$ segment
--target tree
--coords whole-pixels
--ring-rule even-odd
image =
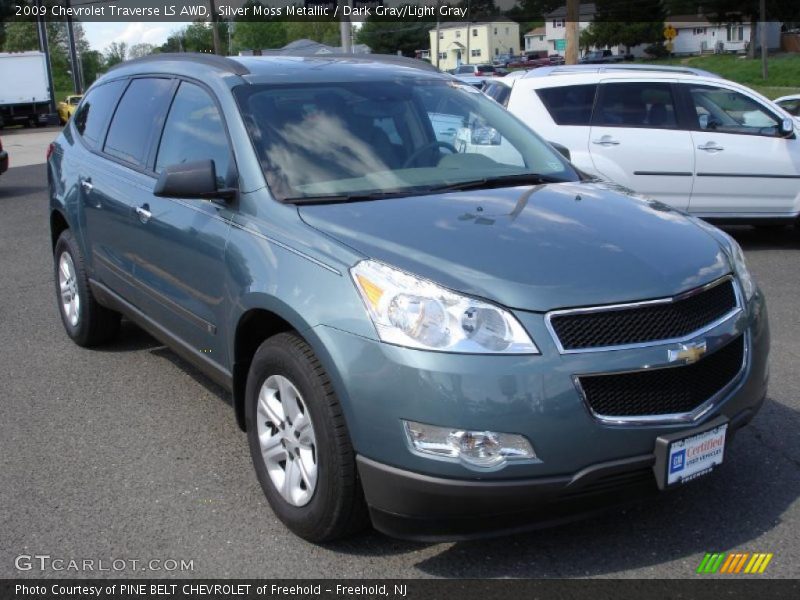
[[[83,70],[84,82],[86,88],[96,80],[98,76],[105,68],[105,61],[102,53],[96,50],[89,50],[81,54],[81,61]]]
[[[112,42],[106,49],[105,54],[106,62],[106,66],[110,68],[115,65],[125,61],[127,59],[128,47],[126,42]]]
[[[456,5],[460,8],[467,8],[468,10],[466,17],[469,21],[489,20],[500,15],[501,11],[496,5],[494,0],[462,0]]]
[[[241,50],[252,50],[270,48],[279,48],[283,46],[287,43],[287,38],[285,24],[281,22],[263,21],[244,21],[240,22],[236,22],[232,37],[233,45],[233,51],[237,52]]]
[[[321,43],[337,47],[340,43],[340,34],[339,23],[335,21],[318,22],[308,21],[302,22],[289,22],[285,23],[286,33],[288,40],[308,39]]]
[[[595,19],[581,37],[581,47],[585,44],[598,47],[622,45],[629,51],[631,47],[641,44],[657,42],[663,39],[664,19],[664,8],[661,0],[640,0],[635,3],[623,4],[615,0],[597,0],[597,13]]]
[[[156,49],[154,45],[147,43],[138,43],[133,45],[132,45],[128,51],[128,58],[132,59],[144,57],[154,53],[155,49]]]
[[[369,46],[374,53],[394,54],[399,50],[406,56],[414,56],[416,50],[427,48],[430,42],[429,37],[430,23],[424,22],[413,22],[379,21],[368,18],[363,24],[356,37],[356,41]]]

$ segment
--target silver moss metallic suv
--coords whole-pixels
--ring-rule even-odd
[[[225,59],[211,56],[165,55],[121,64],[94,84],[53,147],[48,165],[56,292],[66,332],[78,345],[98,345],[114,336],[124,314],[231,391],[236,418],[248,437],[256,473],[273,510],[295,533],[313,541],[333,540],[371,523],[380,530],[401,537],[432,539],[505,532],[581,514],[652,491],[676,487],[718,468],[736,430],[752,419],[767,392],[769,335],[764,298],[749,274],[740,247],[728,235],[674,209],[588,180],[520,121],[473,88],[413,61],[389,57],[289,57]]]

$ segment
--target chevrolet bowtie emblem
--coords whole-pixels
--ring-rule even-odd
[[[668,351],[668,358],[669,362],[681,361],[687,364],[695,363],[707,352],[707,344],[704,340],[703,342],[686,344],[680,344],[679,349],[673,349]]]

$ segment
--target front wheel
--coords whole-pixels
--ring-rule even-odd
[[[294,533],[312,542],[327,542],[355,533],[367,524],[367,513],[355,462],[355,454],[350,441],[340,406],[329,379],[310,346],[294,333],[282,333],[266,340],[256,352],[249,371],[245,402],[249,446],[256,473],[269,503],[277,517]]]

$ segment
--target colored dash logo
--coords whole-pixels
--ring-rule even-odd
[[[715,573],[728,574],[759,574],[764,572],[773,557],[773,553],[747,553],[734,552],[730,553],[706,553],[696,572],[700,574],[711,574]]]

